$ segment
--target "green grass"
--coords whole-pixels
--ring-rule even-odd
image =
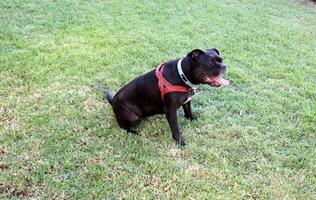
[[[291,0],[266,0],[262,1],[242,0],[203,0],[192,3],[188,0],[156,1],[115,0],[95,1],[1,0],[0,8],[0,198],[79,199],[103,198],[116,199],[315,199],[316,193],[316,12],[314,7]],[[142,122],[139,127],[140,136],[131,135],[120,129],[117,125],[110,105],[103,102],[101,93],[92,85],[95,80],[105,83],[115,92],[130,80],[152,69],[163,60],[177,58],[195,48],[203,48],[216,47],[220,50],[229,69],[227,76],[231,82],[231,87],[216,89],[199,85],[199,93],[193,100],[193,110],[199,119],[190,123],[183,116],[183,111],[179,111],[179,123],[188,144],[183,150],[175,146],[166,119],[162,116],[152,117]]]

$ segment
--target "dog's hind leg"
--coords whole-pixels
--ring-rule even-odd
[[[135,130],[135,126],[137,125],[132,125],[133,123],[129,121],[127,121],[123,119],[119,119],[117,120],[120,127],[124,129],[128,132],[135,134],[138,134],[137,130]]]
[[[117,120],[120,127],[124,129],[128,132],[135,134],[138,134],[137,129],[136,131],[135,127],[139,122],[141,120],[137,121],[131,121],[123,119],[119,119]]]
[[[129,111],[122,112],[122,111],[117,114],[116,113],[116,118],[118,123],[120,127],[131,133],[136,134],[137,134],[137,131],[135,130],[135,126],[140,122],[142,118],[137,115],[136,114]]]

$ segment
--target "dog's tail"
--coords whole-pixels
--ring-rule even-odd
[[[112,93],[108,88],[106,85],[102,85],[97,81],[93,81],[92,85],[93,84],[97,89],[103,90],[102,91],[104,94],[104,100],[107,100],[112,106],[113,97]]]
[[[112,105],[113,97],[112,93],[105,85],[103,88],[104,95],[107,101]]]

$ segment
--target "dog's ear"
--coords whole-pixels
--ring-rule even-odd
[[[191,58],[195,59],[200,55],[206,52],[202,51],[204,50],[197,49],[192,50],[189,54],[188,52],[187,57],[191,57]]]
[[[214,52],[218,55],[220,55],[220,53],[218,49],[214,48],[210,48],[205,50],[207,51],[205,52]]]

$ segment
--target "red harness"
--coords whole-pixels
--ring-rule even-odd
[[[164,100],[165,93],[166,94],[173,92],[188,92],[192,90],[193,89],[188,87],[182,86],[175,86],[173,85],[164,78],[162,72],[163,74],[163,67],[165,63],[165,62],[163,63],[157,67],[155,72],[158,79],[158,84],[162,100],[163,102]]]

